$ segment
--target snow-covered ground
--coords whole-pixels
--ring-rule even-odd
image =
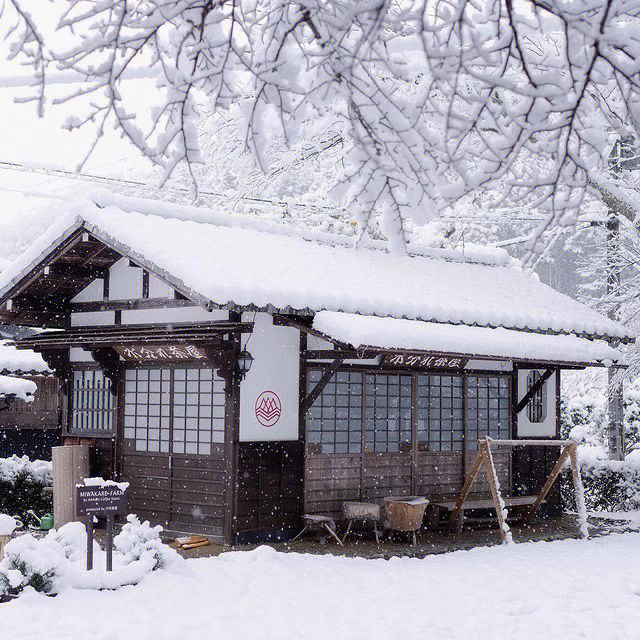
[[[0,639],[16,640],[46,637],[50,640],[174,639],[332,639],[475,639],[632,639],[640,636],[640,533],[628,533],[589,540],[570,540],[473,549],[419,559],[397,558],[387,560],[279,553],[267,547],[178,563],[172,570],[160,570],[148,575],[137,587],[125,587],[117,591],[64,591],[54,598],[25,592],[15,601],[0,606]]]

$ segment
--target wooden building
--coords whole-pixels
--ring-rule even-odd
[[[220,217],[211,224],[133,213],[81,203],[31,246],[0,284],[1,319],[50,329],[20,342],[19,346],[38,351],[63,383],[65,441],[91,443],[110,454],[109,465],[117,480],[130,482],[130,510],[172,531],[205,533],[227,543],[298,531],[302,513],[339,515],[343,500],[375,500],[391,494],[422,494],[432,499],[456,496],[480,436],[554,438],[558,435],[560,372],[564,369],[621,362],[615,345],[633,339],[627,329],[546,286],[511,263],[509,258],[422,249],[402,258],[390,255],[372,241],[366,248],[348,248],[344,238],[293,235],[286,226]],[[502,484],[514,492],[532,491],[544,473],[542,457],[506,452],[496,457]]]
[[[60,385],[40,355],[30,350],[18,350],[6,340],[0,340],[0,375],[30,380],[36,384],[36,392],[29,402],[16,397],[0,406],[0,458],[15,455],[21,456],[25,455],[33,459],[51,459],[51,447],[61,444],[61,408]]]

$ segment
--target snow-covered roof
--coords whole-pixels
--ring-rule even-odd
[[[14,396],[26,402],[31,402],[37,389],[36,383],[30,380],[26,380],[21,378],[3,375],[0,375],[0,399],[9,396]]]
[[[25,374],[29,373],[34,374],[43,374],[50,373],[48,366],[40,354],[31,350],[23,349],[18,350],[15,346],[10,345],[7,341],[0,340],[0,373],[5,374],[11,374],[20,373]]]
[[[314,317],[313,328],[329,338],[345,343],[359,349],[367,347],[387,349],[412,350],[501,359],[509,359],[573,364],[578,363],[602,363],[623,364],[623,356],[603,340],[591,340],[573,335],[551,335],[511,330],[502,328],[490,328],[441,324],[392,318],[385,318],[327,311],[321,311]]]
[[[123,211],[114,205],[100,208],[90,201],[75,204],[42,236],[0,276],[0,297],[6,297],[28,272],[46,259],[60,243],[77,231],[82,229],[163,279],[196,302],[208,308],[229,305],[245,308],[305,312],[327,310],[375,316],[414,319],[428,322],[458,324],[628,339],[634,337],[630,330],[543,284],[536,278],[509,264],[478,264],[459,259],[392,255],[380,250],[335,246],[290,235],[225,224],[202,223]]]

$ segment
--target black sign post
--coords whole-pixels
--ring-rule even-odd
[[[77,516],[87,516],[86,528],[87,532],[87,570],[93,570],[93,542],[94,534],[93,519],[94,515],[106,516],[107,524],[106,559],[106,571],[112,571],[113,546],[113,535],[114,515],[123,513],[126,509],[126,499],[125,492],[116,485],[81,485],[77,487]]]

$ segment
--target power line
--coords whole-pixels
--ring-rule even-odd
[[[98,183],[110,186],[117,186],[129,188],[159,189],[151,184],[137,180],[111,177],[82,172],[75,172],[55,167],[49,167],[35,163],[31,165],[13,161],[0,160],[0,169],[44,176]],[[251,196],[241,196],[235,199],[215,191],[199,190],[199,195],[204,197],[220,199],[226,202],[237,200],[262,206],[266,205],[280,208],[285,211],[293,208],[317,212],[323,212],[336,214],[345,213],[341,208],[330,205],[313,205],[302,203],[294,203]],[[455,213],[441,215],[437,217],[444,222],[476,222],[485,221],[489,218],[499,222],[533,222],[547,220],[549,216],[544,214],[514,215],[515,211],[520,213],[519,209],[503,209],[496,211],[483,211],[476,216],[465,214],[456,215]],[[172,193],[187,196],[192,194],[191,190],[183,187],[163,186],[162,190],[166,193]],[[41,193],[38,197],[50,197]],[[8,191],[11,189],[2,189]]]

